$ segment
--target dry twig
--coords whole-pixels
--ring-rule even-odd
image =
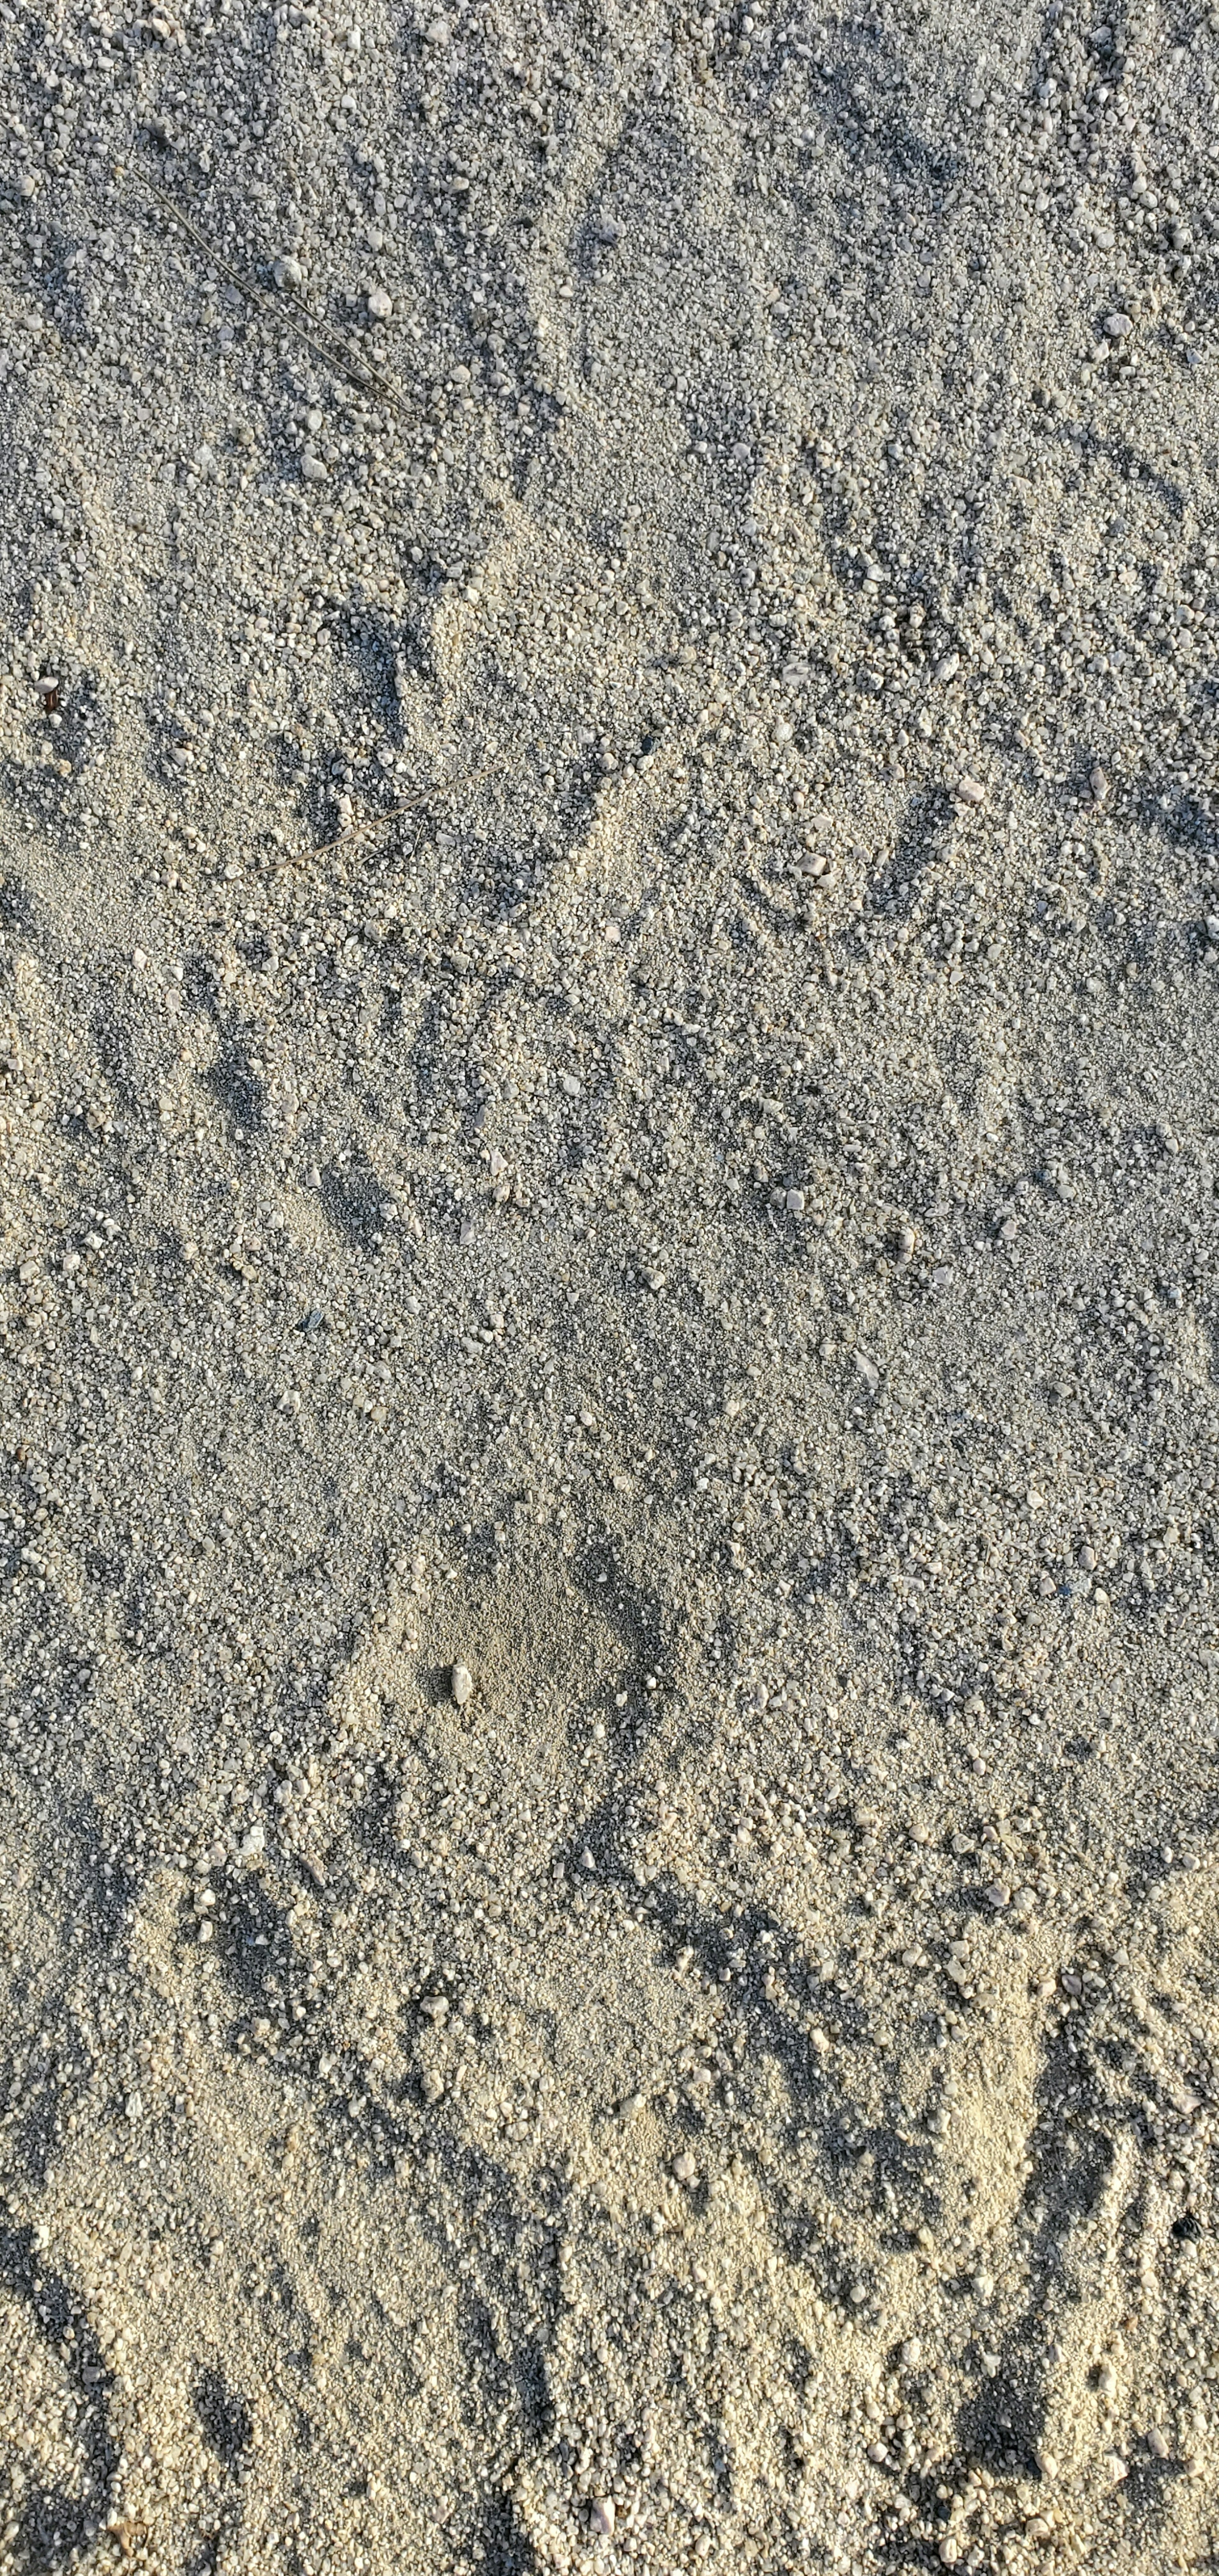
[[[489,762],[476,770],[462,773],[451,779],[422,790],[397,805],[347,827],[330,841],[297,853],[299,859],[312,858],[325,854],[350,838],[362,835],[384,824],[395,821],[426,803],[458,787],[472,784],[488,774],[494,764]]]
[[[363,362],[354,358],[337,342],[328,341],[296,290],[286,285],[280,302],[248,279],[215,246],[178,204],[141,169],[134,173],[143,188],[181,228],[203,254],[270,323],[286,322],[323,362],[342,371],[365,393],[376,393],[398,410],[402,409],[402,397],[389,380]],[[303,322],[292,308],[298,307]]]

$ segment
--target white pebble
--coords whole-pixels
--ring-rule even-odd
[[[367,300],[370,314],[379,319],[387,319],[392,314],[393,308],[392,296],[382,287],[377,285],[369,291]]]
[[[303,283],[304,272],[300,261],[290,253],[277,257],[273,264],[272,273],[277,288],[299,289]]]
[[[612,2499],[607,2497],[597,2497],[592,2500],[590,2515],[590,2528],[595,2535],[607,2538],[612,2537],[615,2529],[616,2519],[615,2509]]]
[[[971,776],[966,774],[959,780],[957,792],[962,801],[976,808],[985,802],[985,788]]]
[[[674,2159],[673,2170],[675,2179],[684,2186],[692,2186],[697,2180],[697,2167],[694,2157],[688,2152],[683,2152]]]
[[[473,1693],[474,1686],[472,1674],[467,1666],[459,1660],[453,1665],[451,1673],[451,1692],[454,1703],[460,1708],[468,1703]]]

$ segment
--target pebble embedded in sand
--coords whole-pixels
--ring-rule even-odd
[[[592,2500],[590,2512],[590,2529],[595,2535],[609,2539],[613,2536],[616,2524],[616,2514],[613,2500],[608,2497],[597,2497]]]
[[[675,2158],[672,2169],[674,2176],[678,2183],[686,2187],[692,2186],[697,2180],[698,2176],[697,2166],[694,2157],[688,2152],[683,2152]]]
[[[468,1703],[473,1694],[474,1684],[470,1669],[464,1662],[458,1661],[451,1668],[450,1685],[452,1698],[457,1707],[462,1708]]]

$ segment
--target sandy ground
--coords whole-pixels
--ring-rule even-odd
[[[1216,1314],[1219,14],[902,1],[856,15],[479,4],[32,10],[0,6],[0,1455],[0,2571],[619,2571],[1176,2570],[1217,2564]]]

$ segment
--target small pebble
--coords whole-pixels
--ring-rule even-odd
[[[472,1674],[467,1666],[459,1661],[453,1665],[451,1673],[451,1692],[453,1700],[457,1707],[462,1708],[468,1703],[473,1693],[474,1686]]]
[[[613,2500],[608,2497],[597,2497],[592,2500],[590,2515],[590,2530],[599,2537],[611,2538],[615,2532],[616,2516]]]
[[[696,2161],[689,2152],[683,2152],[676,2157],[672,2168],[675,2179],[684,2186],[691,2186],[698,2180]]]

